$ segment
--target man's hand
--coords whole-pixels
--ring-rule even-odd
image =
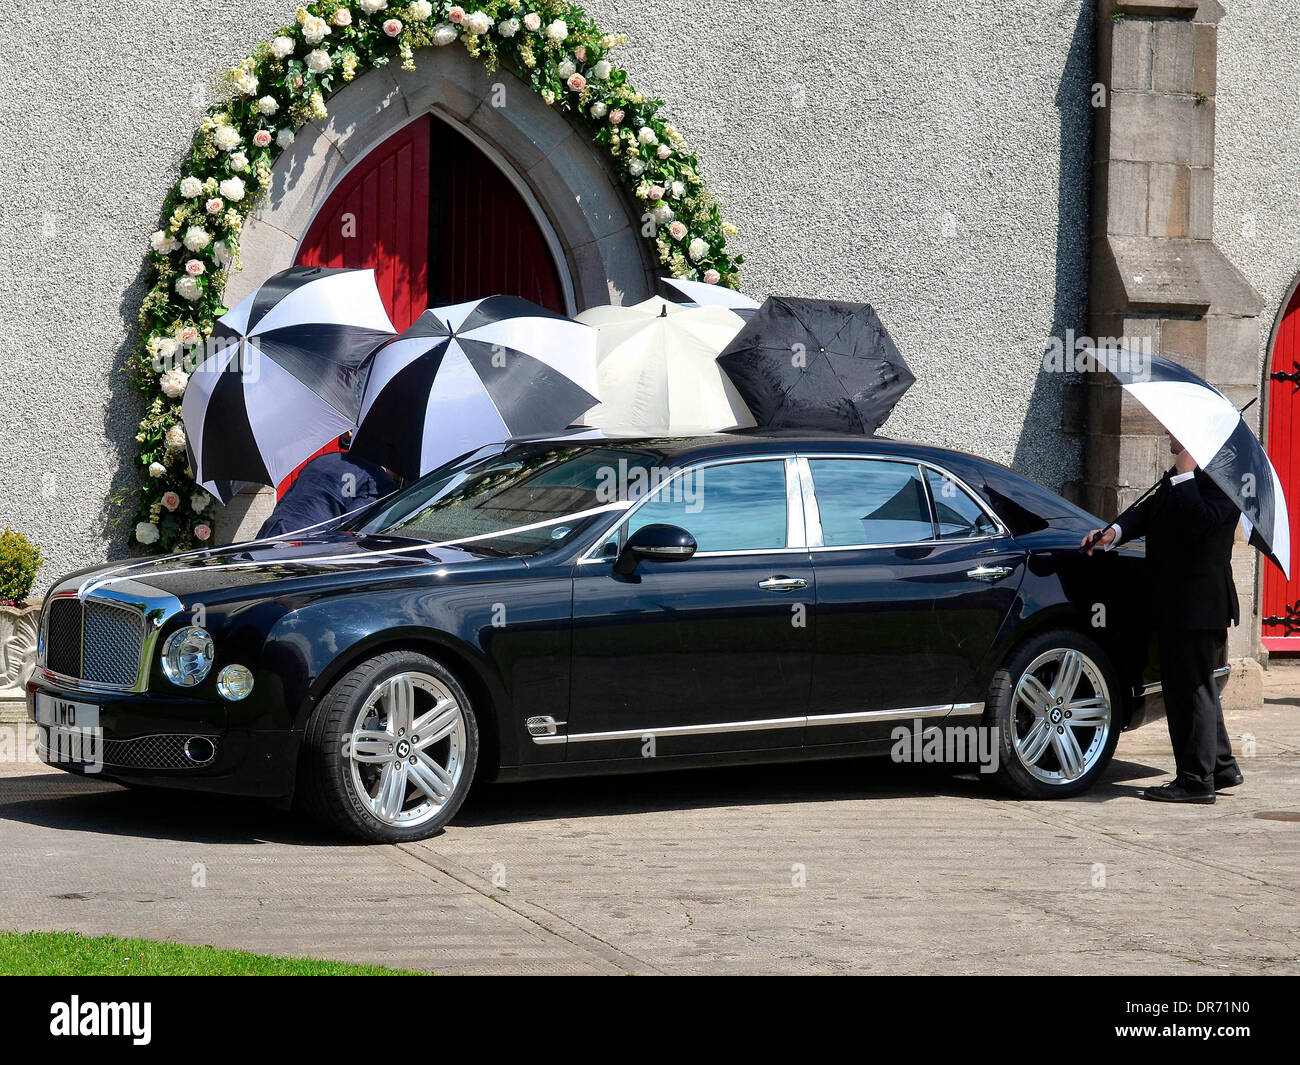
[[[1197,468],[1197,464],[1195,460],[1185,448],[1177,454],[1175,467],[1177,475],[1192,472]]]
[[[1111,526],[1104,529],[1094,529],[1081,540],[1081,548],[1086,549],[1087,555],[1091,556],[1095,548],[1107,546],[1115,540],[1115,532]]]

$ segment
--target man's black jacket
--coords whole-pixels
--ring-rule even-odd
[[[1234,502],[1198,467],[1192,477],[1176,485],[1171,483],[1172,470],[1166,473],[1156,491],[1119,519],[1123,542],[1145,537],[1157,622],[1161,627],[1181,629],[1223,629],[1238,622],[1239,607],[1231,570],[1231,552],[1240,513]]]

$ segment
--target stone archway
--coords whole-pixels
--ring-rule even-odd
[[[429,112],[454,124],[488,152],[530,202],[554,238],[569,274],[575,311],[595,304],[636,302],[652,294],[656,272],[640,230],[639,212],[630,197],[619,187],[592,140],[512,74],[501,69],[489,74],[482,64],[458,49],[424,49],[416,54],[414,71],[383,67],[368,72],[329,98],[329,118],[300,128],[292,146],[277,158],[265,199],[245,223],[240,242],[243,270],[231,276],[225,292],[225,304],[234,305],[269,275],[292,264],[299,243],[316,212],[351,166],[411,120]]]

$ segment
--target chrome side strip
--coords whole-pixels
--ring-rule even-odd
[[[946,716],[965,717],[982,714],[985,705],[981,702],[856,712],[828,715],[817,715],[718,723],[584,733],[569,735],[531,735],[532,742],[539,745],[627,740],[640,740],[648,736],[663,737],[721,734],[814,726],[862,724],[876,722],[937,718]]]
[[[1145,697],[1162,691],[1162,683],[1158,681],[1138,686],[1133,687],[1133,695],[1137,697]],[[1214,668],[1212,675],[1215,679],[1230,675],[1231,667],[1227,665]]]

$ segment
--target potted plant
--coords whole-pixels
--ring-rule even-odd
[[[24,536],[6,527],[0,538],[0,700],[25,699],[24,686],[34,669],[40,605],[27,603],[38,570],[44,561],[40,549]]]

